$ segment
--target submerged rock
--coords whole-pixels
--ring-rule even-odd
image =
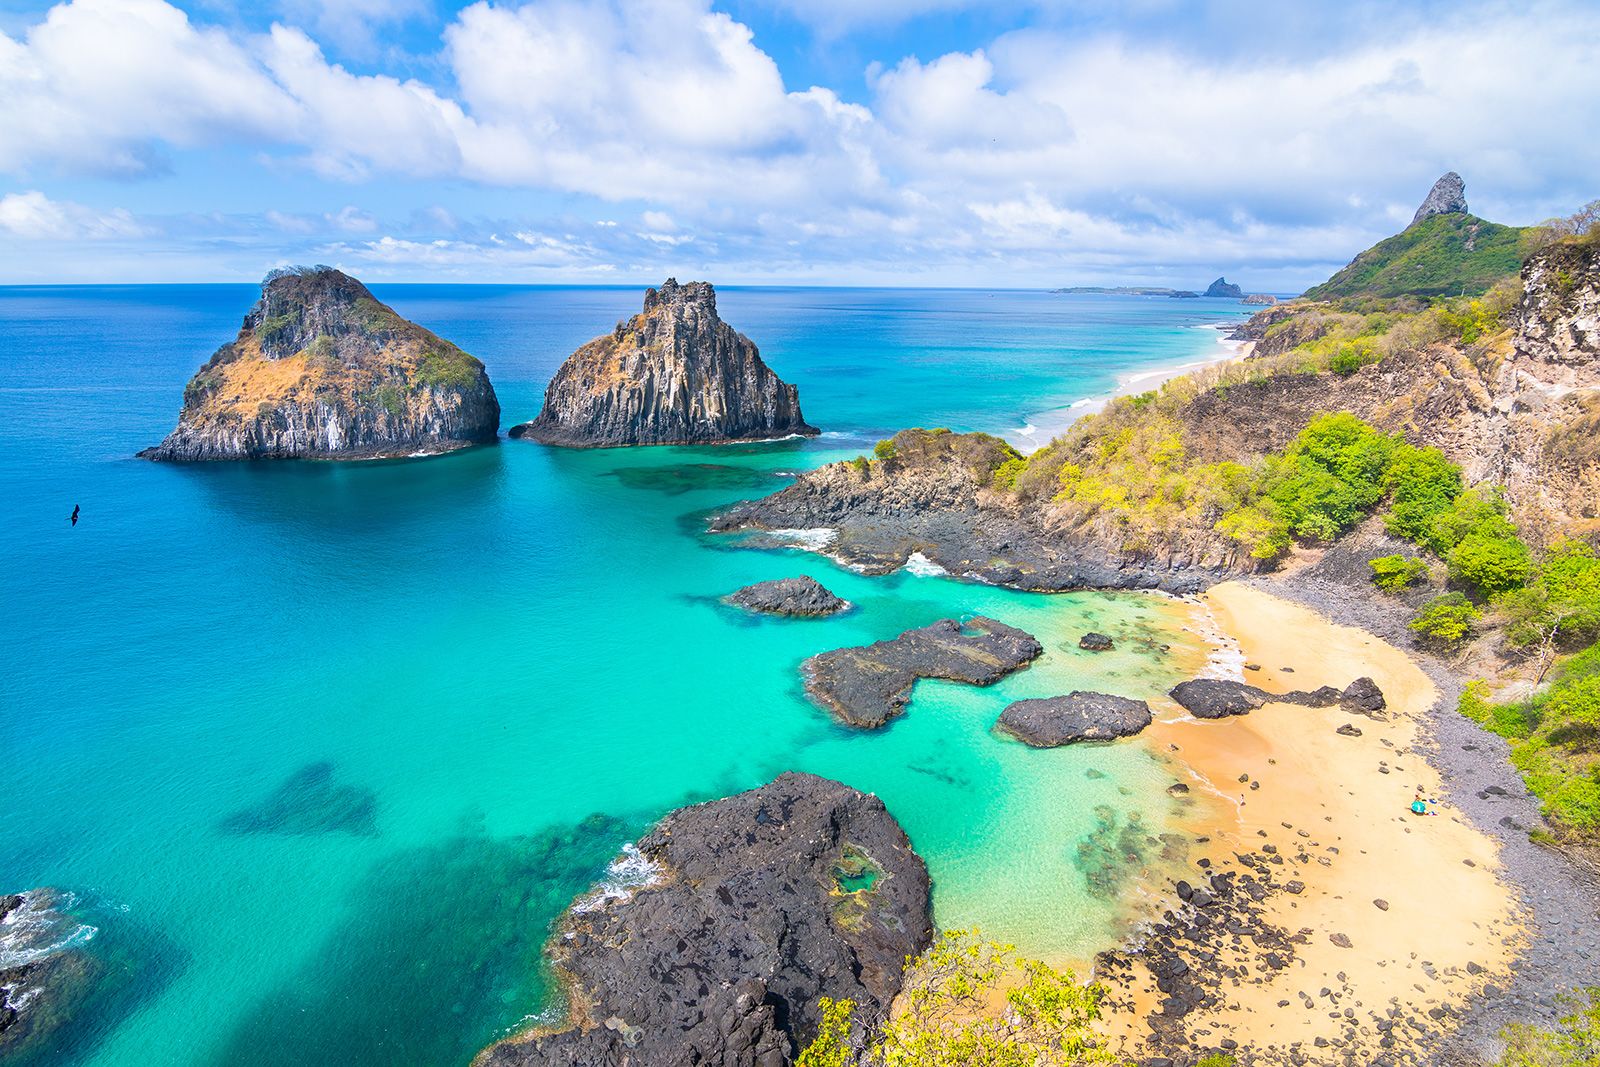
[[[479,1056],[479,1067],[522,1065],[718,1065],[722,1067],[783,1067],[816,1035],[819,997],[850,998],[863,1018],[880,1018],[901,988],[905,960],[922,952],[932,938],[928,872],[879,798],[812,775],[789,772],[762,788],[673,812],[638,843],[638,858],[652,867],[653,878],[627,895],[593,894],[569,908],[550,947],[553,963],[568,985],[572,1028],[557,1033],[525,1035],[496,1044]]]
[[[1079,644],[1080,649],[1099,652],[1104,651],[1110,651],[1114,649],[1114,641],[1110,636],[1095,632],[1085,633],[1080,639]]]
[[[869,729],[882,726],[905,709],[917,678],[936,678],[982,686],[990,685],[1037,658],[1044,650],[1037,640],[1025,632],[979,615],[965,624],[949,619],[904,632],[896,638],[867,646],[839,649],[810,657],[801,667],[807,693],[845,725]]]
[[[256,806],[238,812],[223,820],[221,828],[229,834],[271,833],[292,835],[343,832],[364,836],[376,835],[376,796],[373,790],[335,782],[333,763],[323,761],[309,764],[288,777],[273,793]]]
[[[647,289],[642,312],[577,350],[559,369],[547,388],[541,413],[532,421],[513,427],[509,435],[572,448],[659,444],[700,444],[814,435],[820,432],[803,421],[796,387],[782,382],[764,363],[755,344],[719,319],[713,285],[702,282],[679,283],[671,278],[658,289]]]
[[[849,602],[835,595],[810,576],[799,577],[760,582],[740,589],[728,597],[731,603],[754,612],[789,616],[814,617],[830,615],[846,610],[851,606]]]
[[[1442,214],[1468,214],[1468,206],[1464,193],[1464,181],[1457,172],[1451,171],[1441,176],[1434,184],[1414,215],[1411,226],[1429,217]]]
[[[274,271],[263,283],[261,297],[247,315],[236,339],[222,346],[188,383],[178,425],[160,444],[139,453],[146,459],[181,461],[281,458],[375,458],[440,453],[496,439],[501,409],[481,362],[377,301],[361,282],[329,267]]]
[[[1033,747],[1055,747],[1082,741],[1103,741],[1137,734],[1152,722],[1150,707],[1143,701],[1113,695],[1076,691],[1064,696],[1017,701],[1009,705],[1000,716],[997,725],[1000,730]]]

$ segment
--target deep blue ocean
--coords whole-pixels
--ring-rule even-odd
[[[990,431],[1027,444],[1023,429],[1062,425],[1064,409],[1144,372],[1216,356],[1215,323],[1244,317],[1237,302],[964,290],[720,289],[720,311],[799,392],[820,439],[756,445],[570,452],[516,440],[420,462],[158,465],[132,458],[174,425],[185,382],[216,347],[233,337],[257,292],[255,286],[0,288],[0,754],[0,893],[51,886],[60,892],[59,937],[75,936],[108,972],[49,1061],[98,1064],[464,1064],[485,1043],[560,1008],[539,954],[553,918],[664,810],[757,785],[786,768],[814,771],[881,794],[931,866],[938,923],[978,927],[1040,956],[1085,960],[1134,913],[1127,826],[1153,837],[1172,816],[1161,760],[1136,744],[1035,752],[989,732],[1006,701],[1098,685],[1139,697],[1164,692],[1204,651],[1178,606],[1154,596],[1027,595],[916,573],[869,579],[800,549],[762,550],[703,533],[708,511],[780,488],[794,471],[868,451],[875,440],[910,424]],[[839,729],[803,697],[796,667],[807,655],[971,612],[989,614],[1037,634],[1047,655],[991,690],[921,682],[906,717],[871,735]],[[641,289],[383,285],[376,296],[485,361],[509,426],[536,415],[546,380],[571,350],[639,309]],[[859,607],[823,621],[752,620],[718,601],[739,585],[809,573]],[[1116,652],[1093,658],[1075,646],[1088,627],[1123,637]],[[0,968],[21,942],[0,929]]]

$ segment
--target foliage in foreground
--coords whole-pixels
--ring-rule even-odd
[[[1495,1067],[1600,1067],[1600,989],[1592,988],[1564,1000],[1570,1012],[1549,1029],[1521,1024],[1510,1025],[1504,1033],[1508,1048]]]
[[[1548,688],[1527,701],[1499,704],[1489,701],[1486,686],[1478,681],[1468,686],[1459,704],[1462,714],[1511,742],[1511,760],[1522,774],[1530,791],[1541,799],[1545,816],[1564,830],[1583,836],[1600,835],[1600,644],[1595,644],[1562,664]]]
[[[1105,991],[1099,984],[1080,985],[1071,972],[1017,957],[1013,947],[983,940],[977,931],[946,931],[908,968],[903,1012],[885,1024],[864,1052],[856,1053],[852,1035],[865,1024],[855,1018],[852,1000],[821,1000],[822,1022],[816,1039],[801,1052],[797,1067],[1063,1067],[1117,1062],[1099,1044],[1092,1029]]]

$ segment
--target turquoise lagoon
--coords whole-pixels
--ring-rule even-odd
[[[939,924],[978,927],[1036,954],[1071,960],[1104,946],[1137,901],[1132,870],[1156,860],[1172,811],[1170,772],[1136,744],[1038,753],[992,735],[991,724],[1008,699],[1096,687],[1146,697],[1163,692],[1201,648],[1158,597],[1024,594],[910,572],[869,579],[802,550],[760,550],[702,532],[708,510],[781,487],[792,472],[868,450],[875,439],[908,424],[1008,433],[1132,375],[1214,354],[1212,323],[1243,316],[1237,303],[975,291],[725,289],[720,308],[800,393],[823,439],[743,446],[567,452],[514,441],[414,463],[159,466],[130,458],[170,429],[187,376],[238,326],[254,287],[0,288],[0,499],[4,499],[0,704],[0,892],[49,885],[71,892],[117,989],[73,1021],[61,1061],[97,1064],[464,1064],[481,1045],[557,1007],[538,955],[552,920],[631,838],[669,808],[754,786],[787,768],[817,772],[881,794],[931,866]],[[808,654],[975,612],[1033,631],[1048,649],[1039,663],[988,690],[922,682],[905,717],[875,734],[842,731],[803,698],[796,667]],[[639,289],[383,286],[376,295],[485,360],[510,424],[536,414],[544,383],[567,352],[639,306]],[[717,600],[743,583],[810,573],[858,607],[824,621],[752,620]],[[1089,627],[1119,636],[1119,651],[1094,657],[1075,648]]]

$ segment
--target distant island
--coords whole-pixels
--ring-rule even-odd
[[[1052,289],[1052,294],[1113,295],[1183,299],[1215,298],[1234,299],[1250,305],[1269,305],[1277,303],[1277,297],[1263,293],[1246,294],[1240,286],[1227,282],[1225,277],[1219,277],[1203,291],[1146,286],[1081,286]]]

